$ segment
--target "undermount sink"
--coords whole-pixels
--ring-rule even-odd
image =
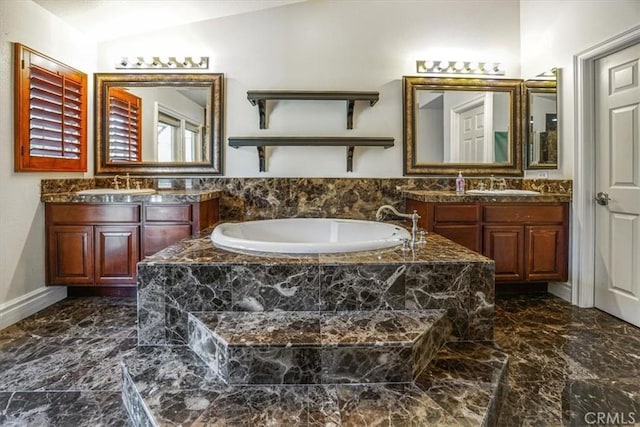
[[[76,194],[81,195],[137,195],[154,194],[157,190],[148,188],[142,189],[119,189],[102,188],[98,189],[92,189],[84,190],[76,192]]]
[[[535,191],[531,190],[509,189],[504,190],[470,190],[466,191],[466,194],[473,195],[507,195],[505,196],[512,195],[514,196],[519,195],[539,195],[542,193]]]

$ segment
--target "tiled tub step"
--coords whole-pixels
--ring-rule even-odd
[[[136,426],[219,426],[264,425],[305,427],[310,426],[351,426],[374,425],[397,426],[494,426],[504,396],[508,367],[508,356],[491,346],[475,343],[447,343],[436,355],[425,371],[412,383],[390,384],[264,385],[228,385],[221,383],[204,363],[185,347],[155,347],[125,362],[123,400],[125,406]]]
[[[188,323],[189,347],[206,362],[221,380],[228,384],[326,384],[349,383],[400,383],[413,381],[425,368],[450,335],[451,327],[444,310],[404,310],[397,311],[293,312],[232,312],[190,313]]]

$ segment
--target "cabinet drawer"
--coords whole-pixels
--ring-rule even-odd
[[[483,217],[485,223],[555,223],[562,223],[565,218],[565,208],[561,205],[538,205],[528,204],[526,205],[487,205],[483,206]]]
[[[479,220],[480,210],[479,205],[473,204],[441,204],[435,206],[434,211],[435,223],[443,223],[476,222]]]
[[[174,225],[150,225],[144,227],[143,256],[145,257],[153,254],[183,239],[192,235],[192,227],[188,224],[178,224]]]
[[[58,224],[80,224],[111,223],[136,222],[140,222],[140,205],[136,204],[83,204],[70,203],[66,204],[47,204],[47,217],[49,223]]]
[[[190,222],[192,219],[192,208],[190,204],[188,205],[147,205],[145,208],[145,222]]]

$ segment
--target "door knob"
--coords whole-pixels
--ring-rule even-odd
[[[604,192],[598,192],[596,195],[595,200],[599,205],[603,205],[604,206],[608,205],[610,199],[608,194]]]

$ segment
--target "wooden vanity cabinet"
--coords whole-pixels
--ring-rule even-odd
[[[482,240],[480,217],[480,206],[476,204],[444,203],[428,203],[416,201],[412,199],[406,199],[406,206],[407,212],[417,211],[421,218],[418,224],[420,228],[437,233],[468,248],[477,252],[482,252]]]
[[[132,294],[121,290],[128,287],[133,291],[137,282],[136,265],[141,259],[216,223],[218,219],[218,198],[202,202],[162,204],[148,203],[95,204],[73,203],[45,203],[46,231],[46,280],[48,285],[62,285],[108,290],[97,294],[117,295]]]
[[[426,230],[440,234],[495,261],[495,282],[533,282],[566,281],[568,274],[568,203],[440,203],[422,202],[407,198],[407,211],[417,210],[421,217],[419,225]]]
[[[65,203],[57,204],[47,203],[45,210],[46,220],[47,284],[54,285],[123,285],[136,283],[136,264],[139,260],[140,204],[111,204],[105,205]]]
[[[218,199],[212,199],[201,203],[181,204],[148,204],[144,206],[143,236],[142,249],[143,258],[153,254],[166,247],[203,229],[214,225],[219,219],[219,208]]]

